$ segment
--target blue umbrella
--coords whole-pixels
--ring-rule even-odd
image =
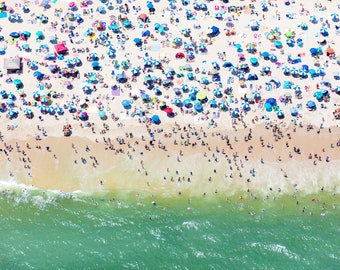
[[[181,87],[182,91],[185,92],[185,93],[189,91],[189,88],[187,84],[182,84]]]
[[[19,38],[20,37],[20,33],[16,32],[12,32],[8,35],[11,37],[15,38]]]
[[[4,99],[8,98],[8,94],[6,90],[2,90],[0,93],[1,97]]]
[[[322,27],[320,30],[320,34],[325,37],[327,37],[329,34],[328,29],[326,27]]]
[[[181,99],[179,98],[175,98],[173,102],[177,107],[182,107],[183,105],[183,103]]]
[[[144,30],[146,31],[142,31],[142,37],[149,37],[151,34],[152,33],[148,30]]]
[[[318,76],[325,76],[326,75],[325,70],[324,68],[320,67],[317,71]]]
[[[261,95],[260,92],[256,91],[254,92],[253,93],[253,98],[256,99],[261,99]]]
[[[159,87],[160,86],[155,86],[155,88],[154,86],[152,90],[154,91],[155,95],[159,96],[163,94],[162,93]]]
[[[29,115],[33,114],[32,110],[29,108],[25,108],[23,112],[25,115]]]
[[[215,97],[220,98],[222,97],[222,92],[220,88],[215,88],[213,91]]]
[[[198,112],[202,112],[203,110],[203,108],[201,104],[199,103],[201,102],[195,102],[194,106],[194,110]]]
[[[209,101],[211,109],[212,108],[216,108],[217,106],[217,101],[213,99]]]
[[[8,99],[10,99],[14,101],[17,99],[15,95],[14,94],[10,92],[8,95]]]
[[[133,76],[137,76],[140,75],[140,69],[135,67],[136,68],[132,68],[131,71],[131,72]]]
[[[270,54],[269,52],[264,51],[263,53],[262,51],[262,56],[265,60],[269,60]]]
[[[318,21],[315,15],[311,15],[313,16],[310,16],[310,21],[314,24],[318,23]]]
[[[92,92],[92,90],[90,86],[86,85],[82,87],[82,91],[83,90],[85,94],[91,94]]]
[[[173,43],[177,46],[181,46],[182,44],[182,39],[180,37],[176,37],[173,39]]]
[[[151,118],[152,122],[155,124],[160,124],[161,123],[160,119],[158,115],[153,115]]]
[[[231,116],[234,118],[238,118],[239,116],[239,112],[238,108],[233,108],[231,111]]]
[[[268,103],[273,106],[274,106],[278,103],[277,102],[275,98],[268,98],[266,102],[267,103]]]
[[[285,116],[283,111],[282,110],[278,110],[277,112],[276,110],[276,114],[279,119],[283,119],[284,117]]]
[[[293,106],[290,110],[291,115],[295,117],[296,116],[298,115],[298,112],[296,108],[294,107]]]
[[[63,115],[64,113],[64,111],[62,107],[58,106],[57,106],[54,108],[57,114],[59,115]]]
[[[307,108],[308,108],[312,110],[315,110],[316,109],[316,105],[314,101],[310,100],[309,101],[308,100],[306,104]]]
[[[295,43],[295,41],[291,38],[290,38],[286,40],[286,44],[290,47],[294,47]]]
[[[131,107],[131,102],[128,100],[123,100],[121,103],[125,110],[126,109],[128,109],[126,110],[131,109],[132,105]]]
[[[277,60],[277,59],[276,55],[272,54],[270,56],[270,61],[272,62],[276,62]]]
[[[41,96],[39,92],[38,91],[34,91],[36,92],[33,92],[33,99],[38,100],[39,100]]]
[[[50,115],[52,115],[56,113],[55,110],[52,106],[48,106],[47,111]]]
[[[98,113],[99,118],[103,120],[107,119],[107,116],[104,110],[100,110]]]
[[[227,111],[228,109],[227,104],[225,102],[221,102],[220,104],[219,102],[219,108],[223,111]]]
[[[290,68],[286,66],[285,65],[282,69],[282,70],[285,75],[289,75],[290,73]]]
[[[13,119],[17,117],[19,113],[17,109],[15,108],[11,108],[11,109],[7,111],[7,113],[10,119]]]
[[[245,111],[249,111],[250,110],[250,106],[248,102],[242,102],[241,106],[242,104],[242,109]]]
[[[335,13],[332,13],[331,16],[333,22],[339,22],[339,14]]]

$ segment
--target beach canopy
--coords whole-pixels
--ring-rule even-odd
[[[311,100],[307,101],[306,106],[306,107],[311,110],[315,110],[316,108],[316,103],[314,101]]]

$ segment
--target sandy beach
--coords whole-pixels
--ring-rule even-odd
[[[287,1],[230,1],[226,5],[219,1],[203,1],[197,6],[191,1],[155,1],[149,4],[145,1],[123,1],[119,4],[106,1],[60,1],[5,1],[0,22],[2,39],[0,61],[4,68],[0,79],[1,91],[0,159],[1,185],[6,188],[21,184],[42,189],[70,192],[81,191],[85,192],[129,190],[154,194],[206,196],[212,194],[238,195],[313,193],[324,190],[335,194],[339,194],[340,136],[340,99],[339,8],[336,1]],[[7,59],[20,59],[21,66],[6,69]]]

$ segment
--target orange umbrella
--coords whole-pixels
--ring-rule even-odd
[[[327,54],[334,54],[334,49],[330,47],[327,49]]]

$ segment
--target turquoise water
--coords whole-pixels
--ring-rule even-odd
[[[144,195],[138,198],[133,194],[111,194],[107,193],[87,195],[45,193],[35,190],[24,192],[2,192],[0,199],[0,269],[339,269],[340,261],[340,217],[339,210],[333,207],[340,207],[338,197],[326,194],[300,198],[299,206],[290,196],[266,200],[245,198],[241,200],[235,197],[227,200],[220,194],[213,197],[191,198],[190,204],[187,198],[163,198]],[[327,198],[327,203],[322,206],[323,198]],[[306,212],[300,211],[306,205]],[[314,212],[311,217],[308,212]],[[317,200],[311,202],[312,197]],[[322,218],[321,213],[326,213]]]

